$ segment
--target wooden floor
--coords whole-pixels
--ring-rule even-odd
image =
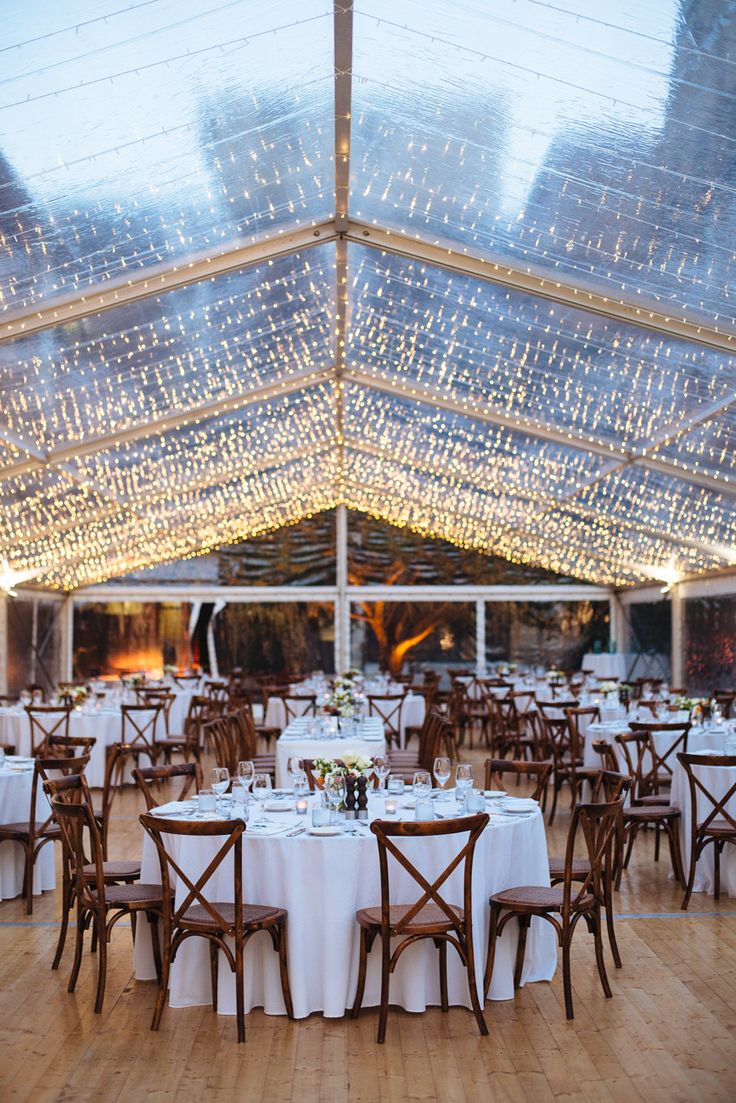
[[[589,936],[581,928],[572,953],[576,1020],[565,1020],[560,979],[526,986],[513,1001],[486,1005],[490,1037],[479,1038],[470,1012],[463,1009],[417,1015],[392,1010],[385,1046],[375,1045],[376,1011],[368,1009],[358,1020],[325,1020],[317,1014],[296,1023],[254,1011],[247,1018],[247,1043],[237,1046],[234,1018],[215,1015],[209,1007],[165,1011],[160,1032],[149,1031],[156,985],[133,980],[130,929],[119,927],[114,935],[104,1014],[94,1015],[94,959],[86,955],[76,994],[65,991],[72,956],[68,947],[59,972],[49,970],[57,935],[57,909],[53,893],[36,899],[33,917],[15,900],[0,905],[0,1101],[133,1103],[254,1101],[355,1102],[414,1100],[459,1103],[463,1101],[620,1101],[736,1101],[736,900],[695,894],[688,914],[679,912],[680,894],[668,880],[667,858],[655,865],[650,839],[643,839],[620,892],[617,927],[625,968],[610,971],[615,998],[605,1001],[599,986]],[[117,809],[111,857],[139,851],[138,800],[131,792]],[[550,850],[560,854],[569,816],[562,814],[550,833]]]

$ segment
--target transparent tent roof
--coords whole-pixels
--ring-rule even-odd
[[[563,0],[278,0],[267,6],[243,0],[60,0],[14,7],[5,23],[0,84],[0,560],[47,585],[72,588],[235,541],[341,504],[457,543],[600,583],[620,585],[717,569],[736,563],[736,0]]]

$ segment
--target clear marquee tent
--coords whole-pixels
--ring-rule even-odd
[[[15,582],[66,592],[253,536],[338,506],[604,588],[726,574],[736,562],[736,264],[736,4],[731,0],[431,0],[272,0],[62,0],[5,6],[0,57],[0,561],[6,591]]]

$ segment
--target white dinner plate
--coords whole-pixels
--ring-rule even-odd
[[[316,836],[333,836],[342,834],[342,828],[338,826],[324,825],[326,826],[310,827],[307,828],[309,834]]]

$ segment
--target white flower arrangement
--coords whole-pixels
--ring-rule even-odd
[[[614,693],[618,692],[618,683],[611,681],[602,681],[598,687],[598,692],[605,694]]]
[[[364,774],[370,773],[373,768],[373,760],[360,755],[345,753],[340,763],[332,759],[317,758],[314,763],[314,774],[323,780],[329,775],[336,775],[356,778]]]

